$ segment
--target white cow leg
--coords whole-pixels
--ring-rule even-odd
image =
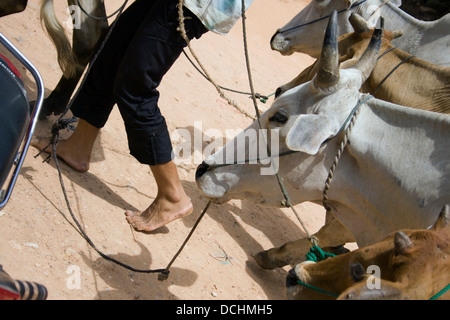
[[[259,252],[253,256],[258,265],[265,269],[272,269],[289,265],[293,265],[305,261],[306,255],[309,251],[311,246],[311,241],[307,238],[303,238],[298,240],[286,243],[280,247]],[[326,223],[314,236],[319,239],[319,246],[326,251],[337,254],[342,252],[340,246],[346,243],[355,241],[353,235],[336,219],[332,215],[328,215]]]

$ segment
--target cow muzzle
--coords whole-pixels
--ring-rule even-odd
[[[280,28],[272,37],[270,41],[271,49],[279,52],[283,55],[289,55],[293,53],[291,49],[290,43],[288,39],[282,34]]]
[[[200,179],[208,170],[210,166],[204,162],[203,162],[197,167],[195,175],[196,180]]]
[[[286,277],[286,287],[288,287],[297,286],[298,284],[297,282],[298,278],[295,272],[295,269],[291,269],[288,273]]]
[[[196,183],[199,190],[208,198],[215,203],[222,203],[230,200],[227,194],[230,189],[230,183],[233,183],[232,179],[227,179],[227,174],[219,174],[214,170],[215,166],[203,162],[197,167],[195,175]]]
[[[298,278],[296,274],[294,269],[291,269],[288,273],[286,279],[286,298],[289,300],[295,300],[298,294],[301,289],[297,282]]]

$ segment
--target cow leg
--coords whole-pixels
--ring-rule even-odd
[[[107,21],[90,18],[81,12],[80,21],[76,21],[79,26],[73,29],[73,49],[80,67],[72,77],[68,78],[62,77],[53,91],[45,100],[40,115],[40,119],[54,113],[55,115],[60,114],[64,111],[86,67],[97,48],[97,45],[105,33],[108,27]],[[94,16],[99,17],[106,16],[106,12],[103,0],[81,0],[80,3],[87,12]],[[77,0],[68,0],[68,6],[77,5]]]
[[[67,78],[66,79],[63,75],[54,90],[51,93],[44,101],[39,117],[41,119],[45,118],[53,113],[57,115],[61,114],[65,110],[74,91],[81,77],[82,72],[77,71],[73,77]]]
[[[285,266],[290,264],[293,265],[304,261],[306,254],[309,252],[311,245],[310,239],[303,238],[298,240],[286,243],[280,247],[262,251],[254,255],[254,258],[258,265],[265,269],[272,269]],[[355,241],[353,236],[334,216],[329,213],[327,213],[326,223],[314,236],[319,239],[319,246],[326,251],[338,254],[343,252],[342,248],[342,244]]]
[[[0,5],[0,17],[2,17],[11,14],[21,12],[26,8],[28,0],[1,0]]]
[[[73,49],[78,61],[82,66],[86,66],[89,62],[93,54],[97,48],[97,45],[105,33],[108,27],[108,22],[105,20],[94,19],[87,16],[83,13],[81,13],[79,24],[79,27],[73,29]],[[106,17],[106,12],[103,0],[81,0],[80,3],[87,12],[93,16],[98,17]],[[76,5],[77,1],[75,0],[68,0],[68,5]]]

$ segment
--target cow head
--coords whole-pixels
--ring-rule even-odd
[[[280,96],[267,111],[261,115],[260,120],[262,130],[258,130],[260,124],[256,121],[216,153],[206,158],[197,170],[196,179],[199,189],[207,196],[217,202],[223,202],[232,198],[245,199],[272,205],[279,205],[281,197],[274,172],[278,172],[296,197],[290,200],[295,203],[320,199],[325,179],[337,147],[336,143],[323,143],[339,134],[342,126],[361,96],[358,90],[371,71],[376,61],[382,30],[374,32],[373,41],[353,69],[339,70],[337,42],[337,13],[334,11],[330,19],[324,41],[319,70],[313,80],[292,89]],[[263,174],[263,164],[234,164],[237,158],[250,159],[249,152],[261,142],[266,129],[267,131],[267,145],[276,147],[271,149],[274,171]],[[250,137],[247,149],[236,147],[246,137]],[[294,152],[289,155],[276,157],[287,152]],[[279,143],[273,143],[276,138]],[[256,132],[252,135],[247,133]]]
[[[374,27],[379,16],[379,7],[383,1],[377,0],[312,0],[306,7],[284,26],[276,31],[271,40],[271,45],[272,49],[278,51],[284,55],[289,55],[295,52],[299,52],[307,54],[315,58],[320,57],[322,41],[318,40],[323,38],[323,33],[326,28],[327,18],[333,10],[339,11],[338,20],[339,34],[343,34],[352,32],[352,28],[349,22],[349,17],[352,12],[356,12],[368,21],[370,28]],[[389,2],[399,6],[402,2],[399,0]]]
[[[389,262],[390,270],[385,270],[384,275],[377,290],[370,290],[367,285],[360,282],[344,291],[339,297],[339,299],[351,300],[372,299],[402,299],[425,300],[430,298],[441,290],[449,283],[450,279],[449,273],[450,263],[447,257],[450,253],[450,208],[447,204],[443,208],[436,222],[431,229],[414,231],[407,234],[400,231],[395,233],[393,247],[394,247],[393,254],[389,256]]]
[[[450,280],[449,268],[450,262],[447,257],[450,253],[450,207],[445,205],[432,228],[425,230],[404,230],[395,232],[382,241],[366,247],[316,263],[308,261],[299,264],[289,272],[287,279],[287,297],[291,299],[317,299],[334,298],[323,293],[328,292],[338,295],[338,299],[348,300],[405,299],[429,299],[447,285]],[[300,285],[298,281],[321,290],[305,289],[305,285]],[[378,275],[373,271],[379,269]]]
[[[421,300],[428,299],[443,289],[450,282],[450,276],[449,272],[450,262],[447,258],[450,253],[449,239],[450,235],[450,207],[445,205],[432,228],[425,230],[404,230],[395,232],[385,239],[372,245],[316,263],[308,261],[299,264],[289,272],[286,283],[287,289],[287,297],[291,299],[332,299],[332,297],[324,294],[324,292],[330,292],[336,295],[339,300],[402,300],[406,299]],[[321,290],[311,290],[298,283],[303,283]],[[378,268],[378,274],[372,271]]]
[[[359,60],[370,41],[374,28],[370,28],[368,23],[358,13],[352,13],[349,18],[349,22],[355,32],[344,34],[338,37],[339,56],[340,66],[342,68],[351,68]],[[283,93],[292,88],[310,80],[311,80],[317,71],[318,61],[316,60],[313,64],[306,68],[297,76],[289,82],[277,88],[275,94],[275,98],[277,98]],[[402,36],[402,30],[392,31],[388,31],[384,30],[380,52],[383,52],[391,47],[391,41]],[[363,90],[363,92],[369,92]]]

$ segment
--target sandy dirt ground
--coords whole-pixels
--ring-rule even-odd
[[[48,300],[92,300],[96,299],[147,300],[278,300],[285,299],[285,279],[289,266],[273,270],[263,270],[253,261],[252,254],[306,236],[297,219],[289,209],[271,208],[245,201],[231,201],[225,204],[211,206],[185,248],[172,267],[169,279],[161,283],[156,275],[133,272],[104,259],[85,241],[76,228],[66,205],[54,161],[43,163],[44,156],[36,157],[38,150],[30,147],[11,199],[0,213],[0,263],[13,278],[43,283],[49,291]],[[125,219],[124,210],[144,210],[156,196],[156,186],[148,166],[140,165],[129,153],[125,132],[121,117],[115,109],[94,147],[91,169],[88,173],[77,173],[61,162],[62,175],[71,208],[88,235],[99,249],[114,258],[137,269],[156,269],[165,268],[185,239],[207,202],[197,189],[194,179],[195,171],[202,150],[196,150],[197,159],[178,165],[182,182],[195,207],[191,215],[150,233],[133,232]],[[160,107],[167,120],[171,133],[184,129],[201,136],[203,148],[210,142],[209,132],[243,129],[253,121],[238,111],[219,96],[215,88],[198,73],[182,55],[161,83]],[[314,60],[301,54],[285,57],[270,49],[269,41],[276,29],[282,26],[306,5],[309,0],[256,0],[247,13],[247,28],[251,69],[256,92],[266,95],[273,93],[277,86],[289,80]],[[39,19],[39,0],[30,0],[25,12],[1,18],[0,29],[37,67],[45,80],[46,96],[53,89],[61,75],[53,45],[42,29]],[[243,45],[242,25],[239,21],[228,36],[209,33],[193,43],[193,48],[212,77],[222,86],[249,92]],[[310,202],[295,206],[311,232],[317,231],[324,222],[324,209]],[[227,93],[242,108],[254,116],[253,104],[249,96]],[[39,122],[36,135],[50,135],[50,128],[57,118],[53,116]],[[35,97],[35,89],[29,73],[21,69],[31,100]],[[70,18],[62,1],[55,1],[57,13],[62,22]],[[108,0],[107,11],[112,12],[122,4],[121,0]],[[258,103],[263,112],[273,103],[271,97],[266,104]],[[278,186],[274,185],[274,192],[279,192]],[[62,132],[63,138],[71,132]]]

